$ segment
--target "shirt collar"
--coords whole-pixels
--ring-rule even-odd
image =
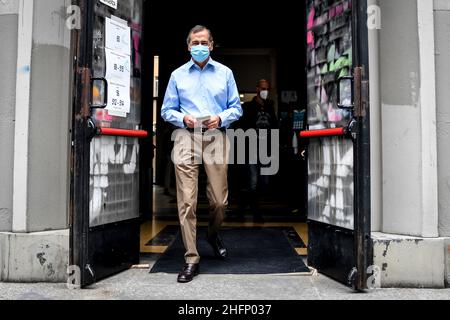
[[[217,64],[210,56],[209,60],[204,69],[208,68],[210,66],[214,68]],[[196,65],[192,58],[187,64],[187,66],[188,70],[192,70]]]

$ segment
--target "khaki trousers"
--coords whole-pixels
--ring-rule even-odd
[[[174,151],[172,155],[175,166],[176,179],[177,185],[177,197],[179,216],[183,241],[187,252],[185,256],[186,263],[191,264],[196,264],[200,262],[200,256],[197,249],[197,216],[198,180],[200,165],[203,164],[208,178],[207,187],[207,195],[210,207],[209,219],[208,238],[212,238],[217,236],[224,219],[226,206],[228,205],[228,172],[229,142],[225,133],[217,130],[210,130],[205,133],[197,132],[193,133],[186,130],[176,130],[175,135]]]

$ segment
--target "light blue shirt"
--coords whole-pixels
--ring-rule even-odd
[[[243,114],[239,95],[233,72],[227,67],[215,61],[214,62],[211,58],[203,70],[197,65],[192,60],[172,73],[165,96],[161,112],[162,118],[167,122],[171,123],[180,128],[186,128],[183,120],[186,115],[190,115],[199,118],[218,115],[221,119],[223,128],[228,128],[230,124],[238,120]]]

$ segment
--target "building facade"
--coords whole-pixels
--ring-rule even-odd
[[[447,160],[450,155],[450,91],[446,88],[450,82],[450,4],[445,0],[368,0],[369,34],[371,137],[371,198],[373,261],[381,270],[381,286],[386,287],[443,287],[449,284],[450,214],[450,165]],[[76,66],[73,32],[68,26],[72,26],[74,10],[70,0],[5,0],[0,3],[0,68],[3,72],[0,81],[0,170],[1,174],[0,197],[0,281],[17,282],[66,282],[69,263],[71,234],[71,192],[73,97],[74,66]]]

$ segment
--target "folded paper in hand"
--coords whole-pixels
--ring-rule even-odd
[[[200,117],[196,118],[197,120],[196,128],[197,127],[201,127],[206,128],[206,127],[203,123],[207,121],[211,120],[211,116],[203,116],[205,117]]]

